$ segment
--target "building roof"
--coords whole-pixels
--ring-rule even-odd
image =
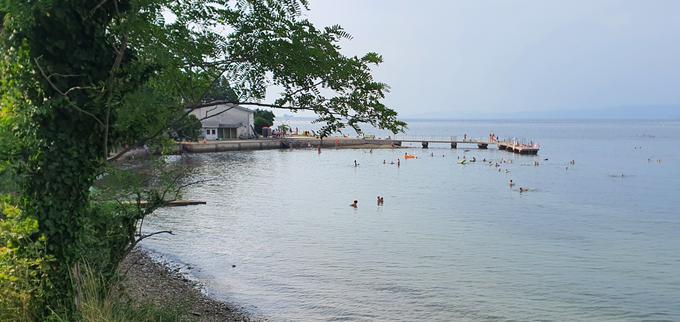
[[[221,103],[223,104],[218,104],[212,107],[229,107],[233,106],[234,109],[237,109],[246,112],[251,113],[251,114],[255,112],[252,110],[239,105],[235,105],[231,103]]]

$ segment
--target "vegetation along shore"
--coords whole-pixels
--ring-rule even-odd
[[[290,128],[271,129],[274,109],[315,112],[320,128],[313,134],[321,139],[349,129],[361,134],[362,123],[397,134],[407,125],[397,118],[397,112],[383,103],[389,86],[373,77],[372,70],[382,63],[382,56],[374,51],[355,56],[343,55],[339,43],[352,38],[341,26],[317,27],[306,18],[308,0],[267,1],[119,0],[56,0],[52,1],[1,1],[0,11],[0,321],[168,321],[188,319],[247,319],[233,314],[218,302],[211,302],[170,279],[157,279],[163,273],[144,275],[139,272],[163,272],[135,251],[144,240],[173,231],[148,232],[142,227],[148,215],[181,199],[184,190],[199,182],[190,182],[191,169],[168,162],[167,155],[175,153],[179,141],[255,140],[256,132],[276,135]],[[137,278],[128,288],[145,285],[129,298],[113,296],[126,278]],[[149,151],[149,159],[120,162],[130,151]],[[174,303],[171,289],[189,300],[187,309]],[[144,264],[127,272],[124,264],[132,258],[141,259]],[[153,289],[163,281],[167,288]]]

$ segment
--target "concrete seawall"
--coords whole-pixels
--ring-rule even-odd
[[[368,139],[334,138],[332,137],[321,140],[316,138],[294,138],[272,139],[237,140],[198,142],[184,142],[178,144],[178,150],[184,153],[203,153],[233,151],[274,149],[318,147],[320,145],[324,148],[336,148],[334,147],[346,148],[392,147],[401,145],[400,141],[381,139]]]

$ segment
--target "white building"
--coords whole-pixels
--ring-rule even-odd
[[[234,104],[223,104],[212,106],[196,109],[190,112],[200,120],[201,120],[203,137],[208,140],[244,139],[254,137],[254,111]]]

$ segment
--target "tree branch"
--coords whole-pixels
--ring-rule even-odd
[[[323,80],[321,80],[316,83],[312,84],[309,86],[302,87],[288,94],[285,95],[287,96],[292,96],[306,90],[316,87],[320,85],[325,81]]]
[[[95,6],[91,11],[91,14],[95,12],[97,10],[107,2],[109,1],[107,0],[103,0]]]
[[[65,92],[64,91],[63,95],[68,96],[69,93],[76,90],[97,89],[93,86],[76,86],[69,89]]]
[[[213,110],[217,108],[217,107],[206,112],[206,115],[206,116],[199,119],[199,121],[202,121],[216,116],[224,113],[234,108],[236,106],[234,105],[222,111],[215,113],[211,115],[207,115],[207,113],[208,113]]]
[[[103,141],[104,157],[108,157],[109,152],[108,147],[109,127],[111,107],[111,102],[113,98],[113,81],[115,77],[116,72],[120,66],[127,46],[128,38],[127,34],[123,35],[123,40],[119,49],[114,49],[116,52],[116,57],[112,66],[110,72],[108,83],[108,96],[105,105],[106,109],[105,120],[104,136]],[[114,4],[116,5],[116,11],[118,11],[117,0],[114,0]]]
[[[173,231],[165,230],[163,231],[159,231],[145,235],[142,235],[138,238],[133,241],[124,252],[122,258],[126,258],[135,247],[142,241],[147,238],[157,235],[166,233],[172,235],[174,235]],[[134,262],[122,275],[123,277],[126,276],[129,271],[134,265]]]
[[[173,231],[165,230],[163,231],[159,231],[152,233],[144,235],[142,235],[137,239],[137,243],[138,243],[147,238],[157,235],[166,233],[172,235],[174,235]]]
[[[311,106],[307,107],[283,106],[279,105],[255,102],[234,102],[223,100],[216,100],[210,102],[197,104],[185,107],[189,110],[193,111],[193,110],[201,108],[227,104],[254,106],[265,107],[278,109],[297,110],[319,111],[323,108],[315,107]]]
[[[61,77],[65,78],[76,77],[80,77],[85,75],[79,74],[68,74],[52,73],[46,78],[50,79],[53,77]]]
[[[87,115],[91,117],[96,121],[102,126],[105,127],[104,123],[95,115],[92,113],[84,110],[79,107],[71,101],[67,94],[73,89],[69,89],[66,94],[60,90],[51,80],[47,75],[45,71],[39,63],[38,58],[34,58],[34,61],[42,76],[55,91],[61,95],[65,97],[66,100],[69,105],[80,112]]]

